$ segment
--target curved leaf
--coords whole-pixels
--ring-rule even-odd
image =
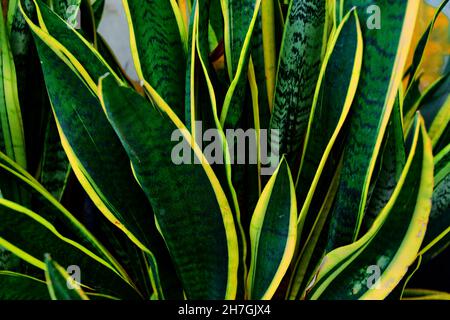
[[[0,11],[0,100],[0,148],[23,167],[26,168],[25,140],[21,112],[19,102],[17,83],[16,72],[13,57],[7,35],[6,24],[3,15],[3,11]]]
[[[313,102],[303,149],[300,168],[296,183],[296,191],[298,204],[301,209],[299,217],[299,234],[303,226],[312,201],[312,197],[318,194],[317,186],[338,135],[343,129],[344,123],[349,113],[358,84],[361,69],[363,49],[362,37],[360,25],[356,11],[351,11],[344,19],[332,38],[322,66]],[[311,224],[315,219],[314,212],[310,212],[311,218],[306,225],[306,230],[310,230]]]
[[[432,207],[430,215],[430,219],[419,256],[422,255],[425,262],[433,258],[450,245],[450,161],[450,144],[435,157],[435,183],[432,200]]]
[[[297,210],[294,185],[293,180],[287,163],[283,158],[277,170],[272,176],[262,193],[253,215],[250,227],[250,233],[252,253],[251,263],[248,280],[248,298],[256,300],[264,299],[271,299],[281,282],[289,266],[294,254],[295,246],[297,239]]]
[[[373,18],[368,6],[377,5],[382,15],[382,29],[373,28],[367,23],[362,25],[363,36],[365,43],[362,68],[360,81],[354,102],[352,106],[353,113],[349,123],[349,135],[344,141],[344,159],[340,181],[335,204],[332,215],[328,245],[328,251],[340,246],[348,244],[357,239],[365,210],[369,187],[376,161],[402,79],[402,74],[406,60],[419,6],[419,1],[373,0],[351,0],[343,2],[342,12],[346,12],[356,6],[362,22]]]
[[[435,23],[444,8],[448,4],[449,0],[443,0],[440,5],[437,9],[427,28],[424,33],[421,37],[414,51],[413,59],[412,64],[409,71],[410,74],[409,83],[406,95],[407,96],[410,89],[414,82],[420,78],[420,73],[422,72],[421,68],[425,58],[424,53],[431,36]],[[405,113],[410,110],[405,110]]]
[[[439,110],[432,123],[429,130],[429,135],[432,141],[433,147],[437,144],[439,140],[450,123],[450,97],[449,95],[443,105],[439,109]]]
[[[344,124],[349,112],[357,88],[361,67],[363,46],[360,26],[356,11],[351,11],[344,19],[332,37],[322,65],[310,115],[299,172],[296,183],[296,190],[298,205],[300,209],[298,221],[298,232],[299,236],[297,249],[300,253],[296,258],[296,265],[293,278],[291,279],[290,296],[292,298],[298,295],[306,273],[313,251],[311,239],[313,233],[318,240],[318,231],[315,227],[319,217],[324,225],[329,212],[321,210],[327,201],[326,199],[334,198],[335,188],[332,195],[326,195],[330,181],[333,176],[337,166],[331,160],[339,157],[338,146],[335,146],[338,136],[344,134]],[[307,245],[310,256],[303,256]],[[335,155],[331,154],[334,148]],[[346,92],[345,96],[342,92]]]
[[[407,162],[392,197],[377,218],[372,227],[361,239],[350,245],[336,249],[325,256],[311,287],[307,293],[307,297],[313,299],[383,299],[395,288],[415,260],[423,240],[431,208],[431,201],[433,186],[433,163],[431,143],[426,133],[423,119],[417,115],[412,135],[413,140]],[[420,176],[420,183],[416,182]]]
[[[225,195],[214,174],[196,145],[192,145],[193,139],[179,119],[158,95],[157,104],[163,115],[153,108],[150,103],[130,89],[116,84],[114,79],[108,77],[101,80],[100,89],[103,105],[110,121],[120,138],[130,158],[135,175],[153,206],[157,223],[170,252],[188,299],[232,299],[236,295],[239,258],[237,235],[231,209]],[[174,153],[178,144],[188,148],[182,151],[183,155]],[[189,159],[176,165],[173,161],[180,157]],[[154,96],[158,94],[149,86]],[[195,152],[192,160],[191,146]],[[122,108],[126,104],[133,107]]]
[[[138,294],[130,284],[106,261],[75,241],[64,235],[65,232],[59,230],[48,221],[32,211],[20,205],[4,199],[0,199],[0,219],[2,222],[0,225],[0,245],[32,265],[45,271],[44,254],[49,253],[67,267],[74,265],[79,267],[81,271],[81,282],[95,291],[100,293],[127,298],[133,299],[140,298]]]
[[[168,252],[154,224],[151,206],[134,178],[126,153],[103,111],[97,96],[97,87],[90,75],[99,76],[101,71],[112,70],[103,61],[92,47],[84,42],[73,30],[66,28],[68,32],[73,32],[74,43],[78,45],[77,56],[83,57],[85,65],[89,68],[89,73],[71,53],[64,46],[33,23],[30,19],[26,17],[27,22],[34,32],[35,40],[42,63],[46,83],[62,144],[76,176],[92,200],[106,218],[122,231],[141,249],[152,257],[152,282],[154,289],[159,291],[160,299],[164,296],[157,284],[161,279],[161,285],[168,295],[179,298],[181,294]],[[157,264],[154,255],[159,259]],[[127,193],[122,192],[126,189]]]
[[[186,67],[186,61],[184,49],[172,3],[175,0],[167,1],[152,1],[130,0],[122,0],[123,5],[127,17],[130,36],[132,54],[137,73],[140,80],[144,79],[152,85],[161,96],[174,110],[179,117],[184,117],[184,108],[183,99],[179,98],[184,96],[185,84],[184,80]]]
[[[245,97],[248,63],[251,45],[251,40],[261,4],[261,0],[251,1],[246,0],[245,6],[242,8],[242,1],[230,0],[222,0],[222,9],[224,16],[224,31],[225,55],[227,59],[227,63],[229,76],[232,80],[225,97],[220,116],[221,127],[236,128],[241,120],[243,110],[244,110],[242,103]]]
[[[379,172],[369,199],[365,215],[363,220],[362,231],[367,231],[383,208],[389,200],[397,184],[406,161],[406,152],[403,134],[402,118],[400,102],[400,97],[398,96],[392,112],[391,119],[386,132],[386,140],[383,153],[379,155],[381,163]]]

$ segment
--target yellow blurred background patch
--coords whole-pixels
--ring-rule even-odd
[[[444,70],[449,62],[450,50],[450,20],[442,11],[435,23],[434,29],[431,34],[429,41],[425,49],[423,62],[419,70],[420,76],[420,90],[423,90],[443,75]],[[429,4],[424,0],[422,0],[420,7],[419,14],[415,29],[412,43],[406,66],[409,67],[411,64],[413,59],[414,51],[422,35],[423,35],[434,16],[436,11],[436,7]],[[406,78],[403,85],[406,86],[408,78]]]

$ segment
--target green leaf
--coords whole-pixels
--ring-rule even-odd
[[[10,8],[15,11],[9,35],[9,40],[16,70],[17,86],[24,130],[27,161],[27,170],[33,174],[38,172],[42,154],[42,150],[45,133],[50,112],[50,106],[38,57],[33,41],[32,34],[18,6],[18,0],[9,1]],[[34,16],[36,13],[35,7],[32,0],[26,0],[22,2],[24,9],[28,16]]]
[[[328,231],[328,227],[330,218],[330,214],[338,185],[341,166],[339,166],[336,171],[325,196],[321,207],[306,239],[296,255],[296,262],[295,262],[286,297],[292,300],[300,299],[304,290],[313,276],[315,271],[324,255],[325,255],[325,250]]]
[[[391,119],[387,129],[383,153],[379,155],[381,163],[379,172],[372,191],[369,197],[368,203],[363,221],[362,229],[363,233],[369,229],[379,213],[389,200],[399,180],[406,161],[406,155],[405,144],[403,136],[403,131],[401,110],[400,103],[400,97],[398,96],[392,112]]]
[[[62,226],[70,233],[72,238],[76,241],[103,258],[113,265],[124,277],[128,277],[123,269],[99,241],[64,207],[33,177],[27,172],[2,153],[0,153],[0,180],[14,181],[16,185],[27,200],[19,204],[24,205],[28,205],[33,209],[40,212],[39,216],[47,220],[50,224]],[[14,200],[5,196],[3,197],[8,200]],[[29,202],[32,202],[31,206]]]
[[[215,141],[215,143],[220,143],[223,160],[223,164],[215,164],[211,166],[221,185],[224,186],[224,191],[229,203],[233,205],[233,212],[238,230],[238,243],[241,263],[239,263],[238,276],[238,286],[236,298],[241,300],[244,296],[245,283],[247,276],[247,265],[242,261],[246,261],[247,251],[246,237],[242,223],[241,210],[241,205],[238,201],[238,193],[233,184],[235,183],[239,188],[244,184],[236,184],[236,179],[242,171],[242,167],[232,172],[229,149],[222,125],[219,119],[218,108],[218,103],[221,99],[221,92],[215,89],[221,87],[214,79],[213,72],[209,65],[209,55],[207,38],[208,14],[208,2],[204,0],[199,0],[194,8],[195,14],[193,17],[195,40],[195,48],[199,63],[200,72],[197,72],[198,77],[205,82],[199,82],[197,101],[195,116],[197,121],[202,121],[203,130],[213,129],[217,130],[220,135],[220,141]],[[202,139],[197,133],[196,129],[191,127],[191,134],[198,139]],[[209,96],[209,101],[205,102],[208,98],[203,88],[207,87]],[[247,37],[245,46],[249,45]]]
[[[54,119],[50,119],[47,127],[44,144],[40,176],[40,180],[44,187],[57,199],[61,201],[63,194],[65,190],[68,178],[71,171],[70,164],[59,139],[58,131]]]
[[[450,300],[450,293],[435,290],[423,289],[406,289],[402,298],[402,300]]]
[[[325,201],[334,195],[326,195],[329,184],[337,168],[337,164],[333,163],[339,160],[339,155],[337,143],[339,135],[343,135],[345,119],[347,119],[357,86],[361,69],[363,46],[360,26],[356,11],[352,11],[345,18],[333,36],[323,62],[314,98],[304,146],[303,155],[297,180],[296,191],[298,204],[300,212],[298,220],[298,250],[305,251],[305,245],[311,246],[311,239],[314,233],[318,236],[315,228],[317,219],[327,220],[323,216],[328,215],[328,211],[324,212],[322,208]],[[292,280],[291,297],[297,296],[307,269],[298,267]],[[298,255],[296,263],[305,266],[310,261],[302,255]]]
[[[252,255],[248,281],[248,298],[255,300],[267,300],[272,298],[288,269],[294,253],[297,237],[297,210],[294,185],[293,180],[287,163],[283,158],[277,170],[272,176],[261,195],[252,218],[250,228],[250,232]]]
[[[307,293],[307,298],[316,299],[384,299],[395,287],[399,283],[415,260],[423,240],[431,208],[431,201],[433,186],[433,161],[431,144],[426,132],[423,120],[419,114],[416,118],[412,132],[412,142],[410,152],[404,169],[391,198],[377,218],[372,227],[362,238],[350,245],[338,248],[326,255]],[[420,182],[416,181],[420,176]]]
[[[273,100],[275,88],[278,52],[277,49],[276,32],[277,28],[276,19],[276,7],[278,4],[276,0],[262,0],[261,9],[262,40],[264,56],[263,57],[268,101],[271,111],[273,108]]]
[[[105,6],[105,0],[91,0],[92,9],[94,14],[95,22],[97,28],[99,26],[102,17]]]
[[[81,284],[77,283],[74,279],[69,276],[65,269],[55,262],[49,255],[45,255],[45,260],[46,270],[45,268],[46,281],[48,288],[50,296],[53,300],[89,300],[89,299],[81,288]]]
[[[296,191],[298,204],[301,209],[299,217],[299,234],[309,214],[309,216],[305,231],[309,231],[316,216],[317,212],[309,212],[313,196],[317,196],[320,191],[318,184],[335,143],[343,127],[350,110],[357,88],[361,69],[363,49],[363,42],[359,20],[356,11],[351,11],[344,19],[331,40],[319,76],[318,82],[313,101],[304,144],[299,172],[296,183]]]
[[[420,109],[424,106],[440,91],[448,86],[447,82],[450,78],[450,72],[447,72],[446,74],[439,78],[422,92],[418,89],[419,80],[415,83],[411,84],[418,87],[415,89],[410,89],[410,90],[405,97],[405,100],[403,106],[403,112],[405,125],[405,129],[409,128],[410,125],[414,117],[415,112]]]
[[[3,15],[3,10],[0,13],[0,99],[0,146],[1,150],[6,152],[9,156],[25,168],[26,166],[25,142],[22,119],[19,101],[17,83],[16,72],[13,57],[10,46],[6,25]]]
[[[54,49],[66,55],[69,60],[74,64],[76,69],[83,75],[84,79],[92,89],[99,77],[110,71],[115,77],[116,75],[94,47],[77,31],[65,21],[55,14],[49,7],[38,0],[35,0],[36,8],[38,16],[39,28],[27,16],[26,19],[28,24],[32,30],[35,38],[37,36]],[[87,79],[89,75],[93,80]]]
[[[252,1],[246,0],[244,5],[242,1],[232,0],[224,0],[222,8],[224,16],[224,30],[225,56],[227,60],[228,73],[231,80],[232,80],[225,97],[220,116],[220,122],[222,127],[231,128],[236,128],[240,123],[244,108],[243,101],[245,99],[248,67],[248,61],[250,53],[252,35],[258,16],[261,0]]]
[[[36,278],[23,274],[13,272],[5,271],[0,271],[0,300],[48,300],[50,297],[48,292],[47,287],[45,282]]]
[[[306,131],[312,103],[321,65],[321,55],[324,44],[323,39],[325,16],[325,1],[307,0],[291,0],[280,52],[272,116],[269,128],[279,130],[279,154],[287,154],[288,162],[292,165],[300,154],[300,148],[302,144],[302,139]]]
[[[145,87],[151,90],[151,95],[158,98],[155,102],[159,109],[152,108],[151,104],[132,90],[116,84],[114,79],[107,77],[101,81],[100,87],[103,105],[111,122],[129,155],[136,177],[152,204],[157,222],[173,260],[188,299],[232,299],[236,296],[237,282],[237,272],[239,260],[238,240],[231,210],[225,195],[214,174],[196,145],[192,145],[196,153],[192,160],[191,148],[192,138],[179,119],[150,86]],[[177,166],[173,161],[186,156],[191,160]],[[173,150],[178,146],[187,146],[187,151]],[[175,129],[178,134],[174,140],[173,135]],[[132,108],[122,108],[125,103]]]
[[[440,139],[443,135],[445,131],[449,126],[450,122],[450,97],[449,95],[443,105],[439,109],[437,114],[433,120],[429,129],[429,135],[432,141],[433,147],[436,146]]]
[[[269,128],[271,113],[272,108],[273,110],[273,104],[274,88],[271,89],[271,94],[269,91],[268,86],[271,80],[267,78],[266,73],[272,73],[270,63],[265,60],[265,54],[264,41],[268,41],[263,39],[262,24],[262,19],[260,13],[255,25],[252,38],[251,58],[254,71],[250,71],[251,67],[249,64],[249,72],[254,72],[258,97],[258,103],[257,114],[255,110],[252,115],[258,117],[260,128],[267,129]],[[275,84],[276,76],[276,65],[275,67],[274,74],[273,85]],[[278,44],[281,43],[281,32],[280,32]],[[272,77],[272,74],[267,77]]]
[[[141,249],[152,257],[152,274],[154,289],[159,291],[160,299],[164,296],[161,290],[166,289],[169,296],[180,297],[181,295],[167,249],[164,245],[154,223],[151,206],[134,178],[127,155],[113,129],[106,118],[97,96],[97,86],[89,74],[100,76],[100,72],[110,70],[96,51],[71,29],[64,27],[59,32],[72,33],[72,45],[76,47],[77,57],[83,58],[83,65],[88,69],[89,73],[67,49],[54,38],[47,34],[26,17],[28,24],[33,30],[45,77],[46,83],[62,144],[76,176],[87,193],[106,218],[122,231]],[[67,35],[63,35],[60,39],[67,39]],[[155,260],[155,255],[158,260],[158,266]],[[124,193],[125,188],[128,192]]]
[[[250,28],[251,21],[255,10],[255,0],[246,0],[242,1],[236,0],[224,0],[222,3],[222,8],[224,19],[224,30],[225,54],[227,58],[227,64],[229,79],[233,79],[237,72],[241,57],[241,53],[244,47],[245,39]]]
[[[362,68],[360,81],[354,102],[352,106],[353,113],[349,123],[349,135],[344,141],[344,161],[336,200],[332,215],[328,251],[340,246],[348,244],[358,237],[366,205],[371,180],[376,162],[395,101],[396,96],[402,79],[402,73],[405,64],[419,6],[419,1],[408,2],[391,0],[374,1],[359,0],[343,1],[343,9],[344,13],[356,6],[361,20],[366,21],[375,18],[367,8],[372,5],[378,5],[382,16],[382,29],[370,28],[364,22],[363,35],[365,43]]]
[[[423,256],[424,263],[435,257],[450,245],[450,160],[450,144],[435,157],[434,190],[432,200],[432,207],[430,215],[430,218],[425,236],[420,253],[419,254]]]
[[[132,54],[137,73],[140,80],[144,79],[149,82],[167,103],[171,106],[179,117],[184,116],[184,109],[183,100],[185,85],[183,79],[185,78],[186,60],[183,44],[184,39],[181,38],[177,22],[177,18],[174,12],[173,5],[174,0],[168,1],[151,1],[127,0],[123,2],[127,18],[130,35],[131,47]]]
[[[47,220],[38,214],[22,206],[5,199],[0,199],[0,219],[2,223],[0,227],[0,245],[35,267],[45,270],[45,264],[42,260],[45,253],[49,253],[63,265],[67,267],[74,265],[79,266],[82,273],[81,282],[97,292],[125,298],[139,298],[138,294],[133,288],[108,262],[77,242],[73,241],[67,233],[59,230]]]

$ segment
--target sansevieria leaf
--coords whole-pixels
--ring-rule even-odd
[[[174,0],[158,1],[122,0],[128,22],[128,29],[129,27],[132,54],[134,62],[139,79],[144,79],[150,83],[161,96],[174,110],[179,117],[184,116],[184,106],[183,101],[185,84],[184,79],[186,67],[186,59],[183,41],[187,42],[187,38],[182,40],[177,22],[177,18],[174,11],[179,7],[175,4],[176,8],[173,7]]]
[[[380,169],[370,196],[363,221],[362,231],[368,230],[379,213],[389,200],[397,184],[406,161],[406,154],[405,143],[403,135],[402,116],[400,102],[401,98],[398,96],[391,115],[391,119],[385,135],[386,140],[383,152],[379,154],[380,160]]]
[[[249,299],[271,299],[282,280],[288,268],[293,257],[296,243],[297,231],[297,210],[294,185],[292,177],[287,162],[283,159],[275,173],[272,176],[262,193],[254,212],[250,227],[250,233],[252,253],[248,282],[248,291]]]
[[[62,23],[64,30],[58,31],[72,33],[70,45],[78,47],[77,57],[82,57],[84,66],[59,42],[27,18],[27,22],[33,30],[41,61],[46,83],[62,144],[77,178],[95,204],[108,220],[121,230],[141,249],[151,256],[151,266],[154,289],[158,291],[161,298],[165,295],[179,298],[181,293],[166,249],[154,223],[151,206],[134,178],[126,153],[104,113],[98,100],[95,79],[111,69],[91,46],[87,43],[72,29],[66,27],[64,22],[56,17],[53,21]],[[159,257],[158,264],[166,267],[156,266],[155,255]],[[70,36],[60,34],[61,40]],[[52,17],[51,12],[47,12],[48,17]],[[126,188],[128,193],[122,192]]]
[[[325,19],[325,1],[307,0],[291,0],[286,21],[279,59],[272,116],[270,125],[271,129],[280,129],[279,154],[288,153],[287,159],[292,164],[295,158],[300,156],[299,152],[303,137],[306,131],[308,120],[321,65],[321,55],[324,44],[323,38]]]
[[[424,33],[420,39],[414,51],[413,59],[412,64],[408,72],[410,76],[409,81],[409,85],[407,91],[407,95],[414,81],[418,80],[420,77],[420,73],[423,72],[422,66],[425,62],[425,57],[424,53],[426,48],[429,43],[436,21],[449,1],[450,0],[443,0],[440,5],[437,9],[433,17]],[[404,110],[407,112],[408,110]]]
[[[321,69],[309,120],[300,169],[296,183],[296,191],[299,210],[298,225],[298,231],[299,237],[297,242],[299,252],[303,252],[307,242],[311,243],[310,239],[316,228],[315,225],[319,215],[325,216],[329,212],[324,213],[323,206],[323,198],[333,198],[326,195],[330,181],[333,176],[337,166],[329,161],[333,149],[339,149],[335,145],[339,135],[343,132],[344,124],[349,114],[359,79],[362,60],[363,47],[361,31],[356,11],[351,11],[346,17],[333,35]],[[303,280],[306,271],[303,267],[296,267],[290,293],[292,298],[297,295]],[[297,257],[296,265],[307,263],[303,253]],[[317,200],[312,201],[315,195]],[[348,93],[344,96],[342,92]]]
[[[435,168],[434,175],[434,188],[432,200],[432,207],[430,215],[430,219],[420,253],[419,254],[423,256],[424,263],[437,255],[450,245],[450,160],[450,144],[439,153],[439,154],[435,156],[435,160],[434,164]]]
[[[0,128],[0,149],[25,168],[26,166],[25,143],[21,112],[19,102],[17,83],[16,72],[13,58],[8,39],[6,25],[2,10],[0,13]]]
[[[450,300],[450,293],[435,290],[423,289],[406,289],[403,295],[402,300]]]
[[[97,255],[87,248],[71,239],[68,233],[55,226],[38,214],[20,205],[5,199],[0,199],[0,233],[0,245],[35,267],[45,271],[44,254],[49,253],[65,267],[76,265],[81,271],[81,282],[95,291],[101,293],[124,298],[129,297],[136,299],[140,296],[129,283],[114,269],[110,263]]]
[[[337,247],[348,244],[357,238],[365,210],[369,187],[376,161],[395,101],[396,96],[400,85],[410,43],[419,5],[419,0],[406,1],[386,0],[379,1],[355,0],[341,1],[343,13],[357,6],[361,21],[367,21],[362,29],[365,42],[360,82],[352,108],[353,112],[349,124],[349,133],[345,143],[343,166],[336,200],[332,215],[328,247],[329,251]],[[373,16],[368,8],[372,5],[377,5],[383,17]],[[379,27],[374,19],[380,19],[383,24]]]
[[[239,263],[239,251],[235,223],[226,197],[216,177],[197,146],[193,144],[192,138],[179,119],[165,102],[153,90],[151,93],[159,110],[155,109],[148,101],[130,89],[119,85],[110,76],[100,81],[101,99],[109,120],[119,136],[129,156],[136,177],[152,204],[158,226],[169,250],[188,299],[231,299],[235,297],[237,288],[237,271]],[[131,108],[123,108],[126,104]],[[174,142],[173,133],[177,138]]]
[[[313,195],[317,195],[317,186],[323,170],[336,140],[343,127],[350,110],[357,88],[361,70],[363,50],[363,42],[360,25],[356,10],[353,10],[344,18],[329,44],[329,49],[325,56],[314,97],[307,129],[299,172],[296,183],[297,200],[301,209],[299,220],[299,227],[302,228],[309,208],[311,204]]]
[[[220,119],[222,127],[235,128],[240,124],[244,107],[243,102],[245,96],[248,62],[251,46],[251,40],[261,4],[261,0],[257,0],[253,1],[245,0],[243,5],[243,1],[229,0],[222,0],[222,8],[224,16],[224,31],[225,53],[229,75],[231,82],[226,94],[222,108]]]
[[[407,271],[409,266],[414,262],[423,240],[431,208],[431,200],[433,188],[433,161],[431,144],[426,132],[422,117],[417,114],[411,135],[412,142],[408,158],[404,169],[390,200],[379,215],[371,228],[361,239],[350,245],[338,248],[326,255],[309,290],[307,290],[307,298],[316,299],[384,299],[400,281]],[[415,179],[421,177],[420,183]]]

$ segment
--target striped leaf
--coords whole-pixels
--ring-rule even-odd
[[[81,224],[79,220],[62,205],[58,201],[52,194],[48,191],[33,177],[18,165],[8,158],[4,154],[0,153],[0,181],[7,180],[14,181],[19,188],[26,199],[32,199],[30,206],[30,201],[25,201],[20,204],[27,205],[39,212],[39,216],[45,219],[54,225],[62,226],[70,233],[73,240],[82,245],[107,261],[125,278],[129,278],[127,274],[123,268],[105,247],[86,227]],[[8,200],[13,200],[6,197],[4,198]]]
[[[37,26],[29,18],[25,18],[33,31],[41,60],[46,83],[62,144],[76,176],[94,203],[110,222],[121,230],[142,250],[151,256],[152,266],[151,265],[154,289],[159,291],[160,299],[164,296],[161,288],[179,288],[169,256],[152,218],[152,209],[144,194],[135,180],[125,151],[103,112],[97,96],[97,87],[92,77],[96,78],[108,71],[117,77],[99,56],[93,47],[88,44],[72,29],[64,27],[58,30],[72,35],[63,35],[61,39],[72,38],[71,45],[77,47],[77,59],[59,42]],[[173,292],[165,292],[174,297],[180,297],[181,293],[178,289]],[[158,263],[165,266],[161,270],[155,260],[155,255],[159,259]],[[83,60],[83,67],[80,63],[78,57]],[[53,16],[47,9],[48,17]],[[55,21],[63,22],[56,17]],[[124,189],[129,190],[125,195]]]
[[[312,103],[321,65],[321,55],[324,44],[323,40],[325,17],[325,1],[307,0],[292,0],[288,11],[280,53],[276,83],[272,117],[269,128],[279,130],[279,154],[288,154],[287,158],[290,165],[300,154],[300,147],[302,143],[302,139],[306,131]]]
[[[248,282],[248,298],[256,300],[265,299],[271,299],[281,282],[289,266],[294,254],[297,235],[297,210],[294,185],[292,177],[287,162],[283,159],[276,171],[272,176],[261,195],[252,218],[250,229],[250,234],[252,253]]]
[[[180,12],[175,0],[162,1],[122,0],[125,11],[127,17],[130,34],[132,55],[138,76],[140,80],[144,79],[148,81],[168,104],[171,106],[179,117],[184,116],[184,108],[183,99],[185,86],[184,79],[186,67],[186,59],[184,45],[187,44],[187,35],[186,30],[180,35],[180,20],[181,16],[177,16]]]
[[[434,96],[441,91],[448,91],[448,82],[450,79],[450,72],[448,72],[441,77],[440,77],[422,92],[418,89],[419,81],[413,83],[412,86],[417,86],[417,89],[410,89],[410,91],[405,98],[403,105],[403,112],[405,125],[405,129],[409,128],[413,120],[415,112],[422,109],[426,104],[433,100]]]
[[[450,144],[435,157],[435,175],[434,188],[432,202],[432,207],[430,215],[430,219],[420,253],[419,254],[423,256],[424,263],[435,257],[450,245],[450,160]]]
[[[350,128],[348,137],[345,141],[343,166],[336,200],[332,215],[328,250],[350,243],[358,237],[367,200],[368,192],[376,161],[395,101],[396,95],[401,84],[402,74],[406,60],[419,5],[419,0],[409,1],[384,0],[380,1],[352,0],[343,2],[341,7],[344,13],[356,6],[362,22],[367,21],[362,29],[365,42],[360,82],[352,108],[353,112],[349,124]],[[372,5],[377,5],[382,15],[382,25],[380,29],[369,27],[369,19],[378,19],[372,16],[372,11],[367,9]]]
[[[360,73],[363,49],[362,39],[360,26],[356,11],[352,11],[345,18],[332,37],[328,51],[325,56],[314,97],[304,148],[300,169],[297,179],[296,191],[298,204],[300,213],[298,218],[299,250],[304,251],[304,247],[311,237],[313,233],[317,233],[314,227],[319,216],[324,216],[329,213],[322,210],[324,199],[334,198],[330,195],[326,195],[331,178],[332,179],[337,166],[332,163],[334,155],[332,153],[333,147],[339,158],[335,144],[344,127],[356,90]],[[306,271],[304,267],[295,269],[295,274],[292,280],[291,298],[297,295]],[[304,256],[298,255],[296,264],[306,264],[309,260],[300,261]],[[346,91],[346,95],[341,93]]]
[[[0,13],[0,102],[0,149],[25,168],[26,166],[25,142],[22,119],[19,101],[15,66],[10,46],[6,22],[3,17],[3,9]]]
[[[377,177],[370,195],[363,221],[362,230],[364,232],[370,228],[377,216],[390,199],[400,177],[406,161],[406,152],[404,139],[400,101],[401,98],[398,96],[392,112],[391,119],[386,132],[383,152],[379,154],[381,165]]]
[[[2,223],[0,227],[0,245],[38,269],[45,270],[44,255],[48,252],[65,267],[74,265],[79,267],[82,273],[82,283],[97,292],[125,298],[139,298],[139,294],[134,289],[108,262],[85,247],[69,238],[65,232],[61,231],[40,215],[22,206],[5,199],[0,199],[0,219]]]
[[[132,90],[117,84],[111,76],[101,80],[100,89],[103,106],[111,123],[119,136],[130,158],[135,175],[153,206],[157,223],[171,254],[176,269],[181,279],[187,299],[231,299],[236,296],[239,259],[238,243],[234,219],[227,199],[215,175],[198,147],[181,121],[150,85],[146,84],[146,88],[159,110],[152,108],[151,104]],[[188,156],[188,160],[178,165],[173,163]],[[178,132],[177,138],[173,139],[173,134]],[[192,160],[191,147],[195,152]],[[126,104],[133,108],[122,108]]]
[[[220,122],[222,127],[231,128],[236,128],[242,120],[242,115],[244,108],[243,100],[245,99],[246,80],[247,80],[248,61],[250,53],[252,35],[258,16],[261,0],[246,0],[243,6],[242,1],[232,0],[223,0],[222,4],[222,9],[224,17],[224,31],[225,53],[229,75],[231,82],[225,97],[220,116]]]
[[[213,69],[209,66],[209,55],[207,39],[208,13],[208,2],[204,0],[199,0],[194,8],[195,12],[194,19],[195,49],[198,57],[200,72],[197,72],[197,76],[205,81],[202,85],[207,86],[209,98],[209,102],[201,101],[208,99],[205,92],[200,92],[201,86],[198,90],[198,93],[196,110],[198,110],[197,119],[202,121],[203,130],[212,129],[217,130],[220,136],[220,141],[215,141],[215,143],[220,143],[222,147],[223,164],[213,164],[212,168],[224,189],[225,194],[229,202],[232,206],[233,212],[238,230],[238,241],[240,261],[246,261],[247,251],[247,242],[242,221],[241,212],[241,207],[245,208],[243,203],[238,202],[239,198],[238,189],[233,186],[242,187],[243,183],[236,183],[236,181],[243,182],[242,175],[242,166],[232,172],[230,157],[230,149],[221,123],[219,117],[218,103],[222,98],[215,88],[220,88],[218,81],[214,81]],[[245,280],[247,276],[247,265],[240,262],[238,270],[238,280],[237,299],[244,297]],[[192,135],[199,139],[203,139],[196,132],[196,130],[191,129]]]
[[[423,119],[419,114],[415,120],[414,127],[411,133],[412,141],[410,152],[404,169],[391,198],[378,216],[370,230],[359,240],[350,245],[338,248],[331,252],[325,257],[311,286],[307,293],[307,298],[314,299],[383,299],[389,294],[405,275],[409,267],[415,260],[423,240],[431,208],[431,201],[433,186],[433,162],[431,144],[426,132]],[[416,181],[420,176],[420,182]]]
[[[363,49],[363,42],[359,20],[356,11],[351,11],[343,20],[330,42],[320,73],[313,101],[304,144],[299,172],[296,183],[297,200],[301,209],[299,217],[299,231],[301,231],[311,204],[313,195],[317,196],[318,192],[317,187],[321,176],[335,142],[343,128],[346,119],[349,113],[357,88],[361,69]],[[315,219],[314,212],[311,212],[312,217],[311,223],[306,223],[306,230],[310,230],[311,224]]]
[[[324,256],[327,238],[330,213],[338,185],[341,166],[339,166],[336,171],[325,196],[321,207],[306,239],[302,244],[296,255],[296,261],[294,265],[294,272],[290,280],[286,297],[291,300],[297,300],[301,298],[303,292],[311,280],[320,262]]]

